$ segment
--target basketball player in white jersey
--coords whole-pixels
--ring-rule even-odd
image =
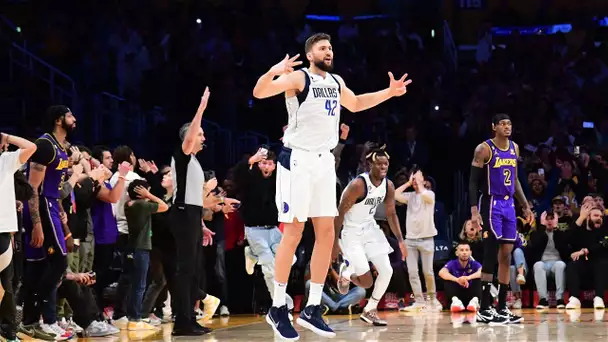
[[[322,336],[334,337],[336,333],[322,320],[321,297],[324,283],[329,266],[334,235],[334,219],[337,214],[335,186],[336,182],[334,158],[330,151],[337,146],[341,105],[353,112],[359,112],[373,107],[395,96],[406,94],[406,86],[412,81],[406,80],[407,74],[397,80],[389,73],[390,82],[388,88],[374,93],[355,95],[339,76],[330,73],[333,67],[333,53],[329,34],[317,33],[307,39],[305,46],[306,57],[311,66],[294,72],[294,68],[303,62],[297,61],[298,55],[285,58],[260,77],[253,91],[255,97],[261,99],[284,93],[289,116],[288,125],[283,139],[284,147],[278,158],[276,200],[279,213],[279,221],[284,223],[284,233],[275,258],[275,283],[273,305],[266,318],[277,334],[288,340],[298,340],[299,336],[288,318],[288,313],[285,303],[285,293],[293,256],[301,238],[305,222],[311,217],[314,225],[316,240],[311,260],[311,283],[307,305],[297,320],[298,324]]]
[[[367,157],[370,172],[363,173],[353,180],[344,191],[338,208],[339,214],[335,220],[335,242],[332,256],[336,256],[341,248],[345,262],[341,265],[338,288],[342,294],[348,292],[350,281],[363,288],[369,288],[373,283],[369,262],[371,261],[378,273],[372,294],[360,317],[364,321],[379,327],[387,325],[386,321],[380,319],[377,314],[377,306],[389,286],[393,271],[388,255],[393,251],[384,234],[374,219],[374,215],[378,206],[384,204],[388,221],[392,232],[398,240],[403,259],[407,254],[398,218],[395,209],[395,188],[392,182],[386,178],[389,162],[389,155],[382,149],[375,149]]]

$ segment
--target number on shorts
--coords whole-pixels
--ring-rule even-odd
[[[512,184],[511,175],[512,175],[511,170],[507,169],[505,169],[504,168],[503,173],[505,177],[504,182],[505,185],[510,186]]]
[[[335,110],[337,106],[337,100],[331,100],[327,99],[325,104],[325,108],[328,112],[328,116],[335,116]]]

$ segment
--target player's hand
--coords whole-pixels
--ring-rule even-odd
[[[526,220],[527,225],[528,224],[532,224],[534,220],[534,215],[531,210],[530,207],[527,206],[523,208],[523,214]]]
[[[74,251],[74,241],[72,237],[70,237],[65,240],[66,248],[67,252],[70,253]]]
[[[264,149],[260,148],[259,148],[257,152],[253,156],[249,158],[249,165],[252,165],[266,159],[267,157],[267,153]]]
[[[340,139],[345,140],[347,139],[349,134],[350,128],[347,124],[342,123],[340,126]]]
[[[473,225],[474,228],[479,229],[483,225],[482,218],[476,207],[472,207],[471,210],[471,221]]]
[[[38,248],[42,247],[44,240],[44,234],[42,229],[42,225],[41,223],[37,223],[36,225],[35,223],[32,231],[32,235],[30,243],[30,246],[34,248]]]
[[[290,58],[288,54],[287,54],[282,61],[273,66],[268,72],[273,76],[279,76],[284,74],[288,74],[294,71],[294,67],[301,65],[303,61],[297,61],[300,55],[298,54]]]
[[[401,260],[404,261],[405,261],[406,258],[408,253],[407,250],[405,243],[405,241],[401,241],[400,243],[399,241],[399,246],[402,256]]]
[[[209,87],[206,87],[203,95],[201,98],[201,99],[197,113],[203,113],[207,107],[209,98],[210,96],[210,92]]]
[[[407,91],[406,86],[412,83],[412,80],[406,80],[406,79],[408,75],[407,73],[403,75],[400,79],[396,80],[395,79],[392,73],[393,72],[388,72],[389,80],[390,78],[389,89],[389,93],[391,97],[398,97],[404,95]]]
[[[342,252],[338,241],[340,240],[336,239],[335,239],[332,251],[332,256],[331,254],[332,260],[331,258],[332,262],[336,262],[338,258],[338,255]]]
[[[457,283],[461,286],[465,288],[468,288],[469,284],[468,280],[463,276],[457,279]]]

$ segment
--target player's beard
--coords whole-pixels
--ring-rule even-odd
[[[74,129],[73,124],[72,126],[68,125],[65,118],[62,121],[61,127],[65,130],[66,134],[70,134]]]
[[[315,66],[321,70],[325,72],[331,72],[333,69],[333,59],[330,65],[328,65],[326,64],[324,59],[320,59],[322,60],[316,60],[314,63]]]

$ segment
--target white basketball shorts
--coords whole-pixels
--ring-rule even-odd
[[[341,233],[340,246],[343,256],[354,269],[355,274],[358,276],[362,275],[370,271],[369,260],[379,255],[387,255],[394,252],[387,240],[383,232],[375,222],[371,222],[360,226],[351,226],[345,225]]]
[[[291,223],[296,219],[300,222],[306,222],[308,218],[321,217],[336,217],[337,209],[335,160],[332,152],[311,152],[283,147],[277,159],[276,200],[279,215],[279,221],[285,223]]]

